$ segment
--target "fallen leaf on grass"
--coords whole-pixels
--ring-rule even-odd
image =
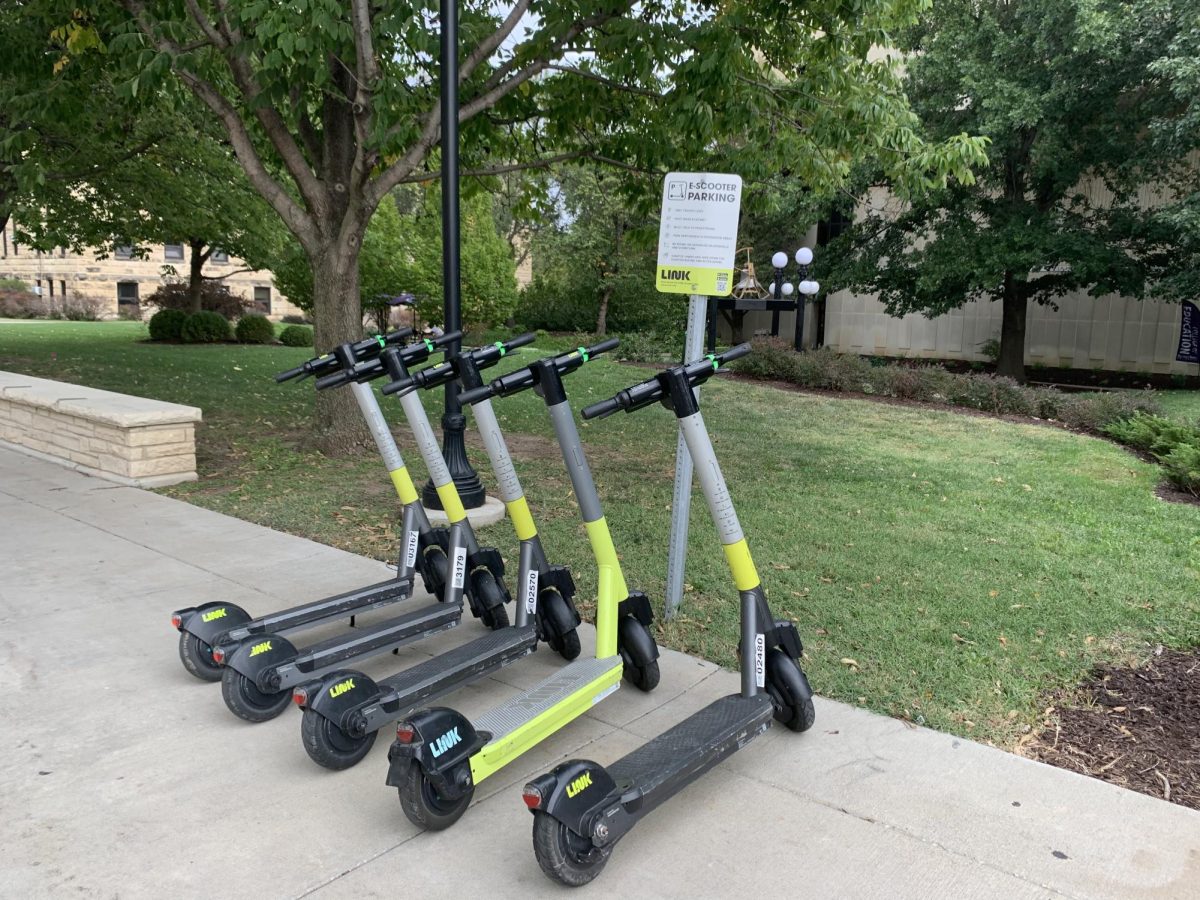
[[[975,642],[965,638],[956,633],[952,633],[952,640],[957,643],[971,645],[975,645]]]
[[[851,668],[858,669],[859,665],[857,661],[851,658],[845,657],[840,660],[841,664],[845,665]]]

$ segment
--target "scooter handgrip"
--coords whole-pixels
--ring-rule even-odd
[[[732,361],[747,355],[752,351],[752,345],[747,342],[732,347],[720,354],[717,354],[716,358],[719,364],[724,364]]]
[[[603,418],[616,412],[621,409],[621,403],[618,395],[590,405],[586,407],[580,412],[583,419],[588,420],[599,418]]]
[[[274,376],[276,382],[281,383],[301,377],[308,373],[304,364],[295,368],[279,373]]]
[[[471,405],[494,396],[494,390],[491,384],[486,384],[460,393],[459,398],[460,402],[464,404]]]
[[[589,358],[590,357],[605,353],[615,349],[620,345],[620,339],[615,337],[604,340],[584,349]]]
[[[534,343],[537,336],[533,333],[525,333],[506,341],[502,342],[506,351],[510,351]]]
[[[315,385],[316,390],[324,390],[342,386],[349,383],[353,380],[350,372],[346,370],[343,370],[317,378]]]
[[[460,330],[447,332],[432,339],[432,343],[439,348],[461,339],[464,333]]]

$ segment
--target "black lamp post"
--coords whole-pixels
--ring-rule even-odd
[[[796,309],[797,321],[796,325],[795,350],[803,350],[803,325],[807,298],[816,295],[819,290],[819,282],[809,279],[809,268],[813,259],[812,249],[802,246],[796,252],[794,257],[798,267],[799,283],[794,286],[789,279],[785,280],[785,268],[788,262],[787,253],[778,250],[772,257],[772,262],[775,272],[770,291],[773,299],[780,300],[790,296],[798,290],[799,296]],[[778,312],[776,310],[774,323],[773,332],[777,331],[778,323]]]
[[[458,110],[458,75],[457,0],[441,0],[439,12],[440,30],[440,88],[442,169],[441,186],[444,304],[444,327],[447,332],[461,329]],[[456,382],[448,382],[445,388],[445,410],[443,418],[443,455],[463,504],[467,509],[481,507],[485,498],[484,488],[466,455],[464,437],[466,420],[461,410]],[[427,507],[441,509],[441,502],[430,480],[422,490],[422,501]],[[447,356],[458,352],[462,343],[456,340],[446,347]]]

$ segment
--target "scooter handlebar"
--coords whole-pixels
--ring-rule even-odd
[[[381,336],[364,339],[350,345],[354,360],[359,361],[377,356],[385,347],[399,343],[413,334],[412,327],[405,327]],[[274,379],[279,383],[308,376],[329,374],[340,364],[335,354],[329,353],[311,359],[297,367],[277,374]]]
[[[460,394],[461,403],[473,404],[493,396],[506,396],[517,393],[534,385],[534,377],[531,366],[523,368],[496,379],[487,384]],[[594,357],[614,349],[620,345],[619,338],[610,338],[587,347],[579,347],[574,350],[551,358],[556,368],[560,374],[570,373]]]
[[[457,369],[451,362],[446,361],[411,374],[409,378],[391,382],[382,388],[382,394],[389,395],[399,393],[406,393],[416,388],[426,389],[445,384],[457,377]],[[462,354],[471,358],[478,369],[484,369],[496,364],[500,359],[517,348],[530,344],[535,340],[535,334],[527,333],[509,340],[480,347]]]
[[[381,355],[376,355],[356,363],[352,368],[343,370],[318,378],[315,384],[316,389],[323,390],[342,386],[351,382],[367,382],[386,374],[387,370]],[[426,338],[397,349],[393,347],[385,348],[378,344],[381,354],[385,350],[398,354],[406,366],[425,361],[434,352],[450,342],[461,339],[462,331],[454,331],[432,338]]]
[[[606,417],[620,410],[631,412],[644,407],[662,398],[666,391],[663,373],[624,389],[612,397],[587,406],[580,413],[585,420]],[[748,342],[733,347],[720,354],[710,355],[689,364],[666,370],[682,369],[690,385],[695,387],[707,380],[724,364],[747,355],[752,349]]]

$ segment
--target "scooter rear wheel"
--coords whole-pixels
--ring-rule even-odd
[[[312,760],[327,769],[342,770],[352,767],[365,757],[375,742],[377,732],[372,731],[361,737],[356,737],[345,732],[333,721],[310,709],[304,709],[301,730],[304,748]]]
[[[181,631],[179,641],[179,655],[184,668],[193,676],[203,681],[212,682],[222,681],[223,669],[213,658],[213,647],[187,631]]]
[[[533,836],[534,852],[540,867],[549,878],[567,886],[581,886],[590,882],[600,874],[611,855],[612,847],[598,848],[593,846],[590,841],[574,833],[561,822],[542,811],[534,811]]]
[[[469,786],[459,798],[448,798],[442,795],[430,781],[423,768],[414,760],[410,759],[402,781],[398,788],[400,804],[407,818],[420,828],[433,831],[444,830],[457,822],[465,812],[473,797],[473,786]]]
[[[225,666],[222,678],[222,695],[227,708],[240,718],[249,722],[258,723],[268,721],[280,715],[287,707],[291,699],[291,692],[286,690],[272,693],[266,693],[260,690],[254,680],[231,668]]]

